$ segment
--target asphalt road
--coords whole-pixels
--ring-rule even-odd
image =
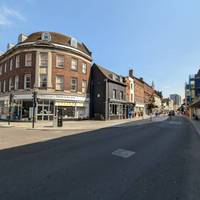
[[[130,123],[125,126],[109,128],[99,130],[61,138],[53,140],[0,151],[0,199],[5,200],[96,200],[200,200],[200,137],[187,119],[179,117],[176,117],[171,120],[138,126],[132,126]]]

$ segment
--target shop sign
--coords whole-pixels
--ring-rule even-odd
[[[80,107],[84,107],[84,104],[82,103],[76,102],[78,103],[72,102],[55,102],[55,106],[63,106],[70,107],[71,106],[76,107],[74,106]]]
[[[40,99],[44,99],[57,100],[63,100],[78,101],[85,101],[89,100],[89,99],[85,97],[75,96],[58,95],[42,95],[38,94],[38,98]]]
[[[17,100],[30,100],[34,97],[33,96],[32,94],[24,94],[20,95],[14,95],[14,99]]]

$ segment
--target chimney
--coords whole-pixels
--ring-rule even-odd
[[[7,50],[9,50],[15,46],[14,44],[8,43],[7,46]]]
[[[18,37],[18,43],[20,43],[26,40],[27,38],[28,37],[24,34],[20,34]]]
[[[144,82],[143,77],[140,77],[140,79],[143,83]]]
[[[129,69],[129,76],[132,77],[134,76],[134,70],[133,69]]]

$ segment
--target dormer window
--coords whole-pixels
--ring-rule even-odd
[[[71,46],[77,48],[77,42],[78,44],[77,39],[73,38],[71,38],[71,39]]]
[[[51,40],[51,35],[49,34],[51,33],[46,32],[42,33],[42,38],[41,36],[42,40],[49,41]]]

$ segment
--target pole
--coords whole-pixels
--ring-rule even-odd
[[[37,93],[35,90],[33,93],[33,106],[32,119],[32,128],[36,127],[35,126],[35,110],[37,98]]]
[[[11,91],[9,101],[9,111],[8,124],[10,126],[11,117],[12,105],[13,98],[13,94]]]

